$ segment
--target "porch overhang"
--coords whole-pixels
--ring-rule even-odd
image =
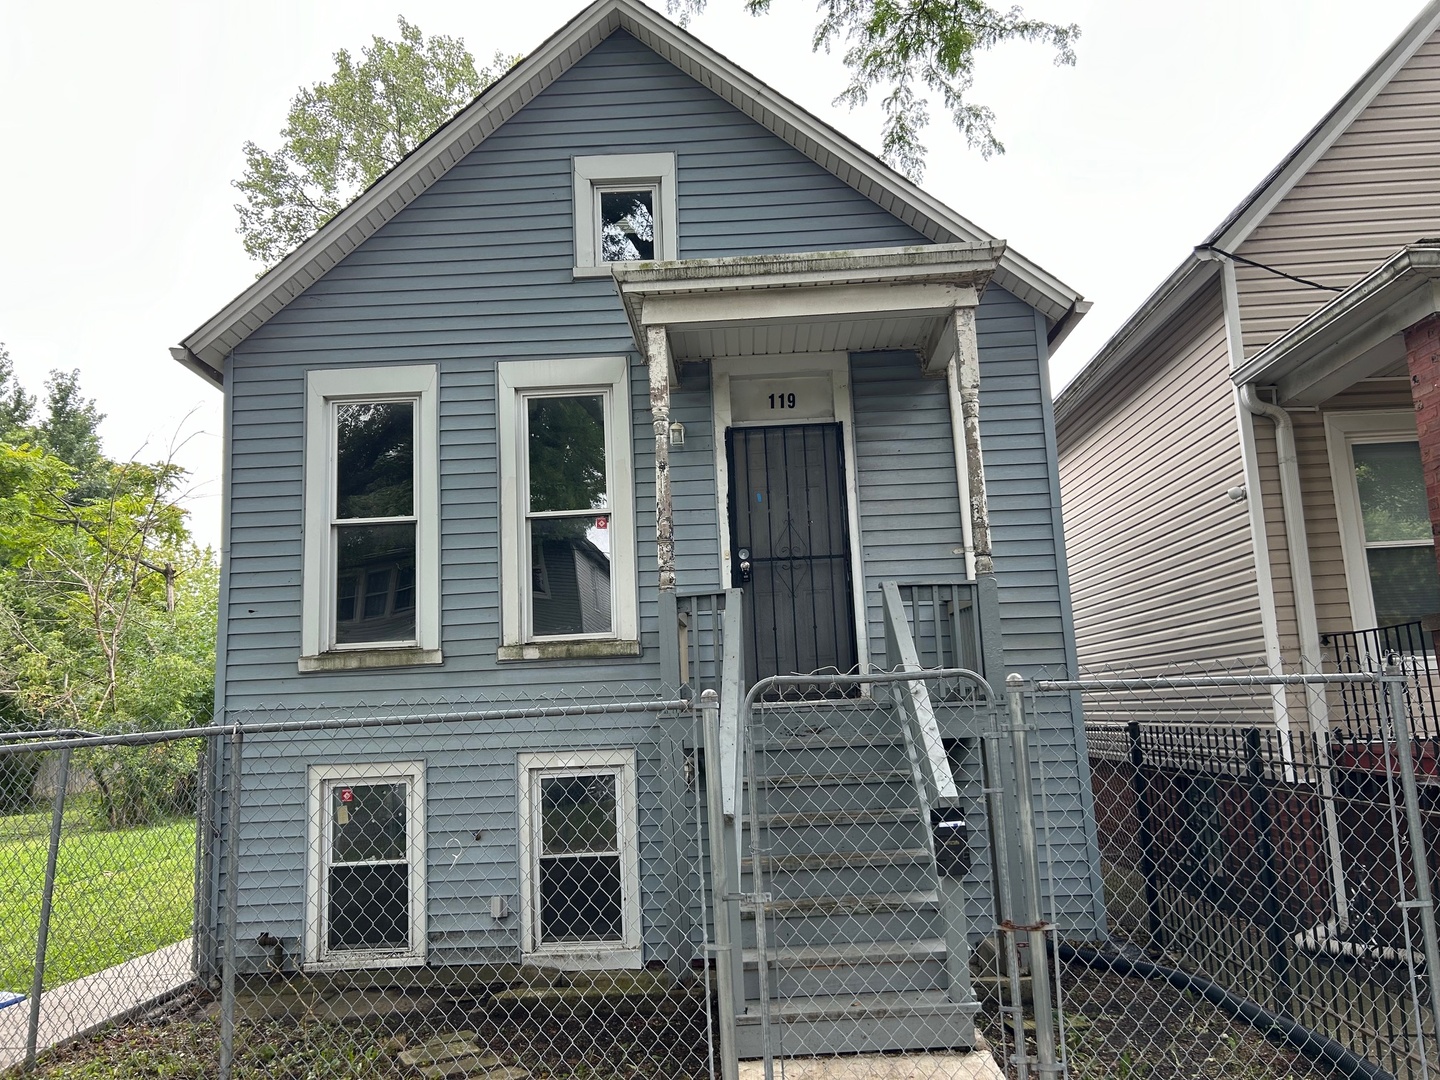
[[[1401,249],[1360,281],[1344,291],[1238,368],[1233,375],[1234,384],[1274,387],[1277,402],[1284,406],[1317,406],[1362,379],[1378,375],[1405,363],[1404,330],[1440,310],[1440,240],[1425,240]]]
[[[720,358],[797,353],[914,349],[927,369],[938,356],[941,368],[953,351],[953,312],[976,306],[1005,249],[1001,240],[856,251],[832,251],[634,264],[614,269],[614,279],[637,344],[645,350],[651,329],[661,329],[667,336],[672,381],[680,362]]]

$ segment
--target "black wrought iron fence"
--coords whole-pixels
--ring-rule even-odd
[[[1405,698],[1413,732],[1418,735],[1440,736],[1440,674],[1436,670],[1436,656],[1431,634],[1418,621],[1396,625],[1351,631],[1327,633],[1321,636],[1322,647],[1329,649],[1331,662],[1338,673],[1381,673],[1390,662],[1405,679]],[[1339,736],[1373,739],[1383,725],[1384,711],[1380,692],[1376,684],[1349,683],[1336,686],[1330,697],[1339,706],[1331,726]]]

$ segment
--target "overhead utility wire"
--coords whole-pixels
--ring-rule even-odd
[[[1270,273],[1306,286],[1336,293],[1344,291],[1343,288],[1327,285],[1311,280],[1299,277],[1278,269],[1224,250],[1212,245],[1203,245],[1198,250],[1208,250],[1229,259]]]

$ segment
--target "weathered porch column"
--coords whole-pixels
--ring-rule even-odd
[[[953,441],[956,445],[957,459],[963,450],[964,461],[957,460],[957,480],[967,517],[964,523],[967,564],[973,559],[976,575],[993,573],[985,481],[979,431],[979,398],[980,372],[974,306],[958,305],[952,310],[950,330],[954,341],[954,351],[947,361],[946,374],[949,395]]]
[[[650,400],[655,440],[655,481],[658,587],[663,592],[674,592],[676,585],[674,551],[673,510],[669,464],[670,401],[669,374],[670,367],[667,332],[664,326],[651,325],[645,328]]]

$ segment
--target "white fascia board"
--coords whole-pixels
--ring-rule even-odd
[[[1062,390],[1054,400],[1054,412],[1057,428],[1113,374],[1127,366],[1138,352],[1161,330],[1188,306],[1201,290],[1219,276],[1219,264],[1214,258],[1197,251],[1188,256],[1141,305],[1101,349]]]
[[[911,183],[879,159],[637,0],[598,0],[497,81],[276,266],[188,336],[181,344],[218,377],[226,354],[328,271],[616,29],[623,29],[863,195],[937,243],[995,240],[992,236]],[[1052,327],[1083,312],[1081,295],[1013,250],[1006,250],[995,273],[995,283],[1042,312]]]
[[[1202,246],[1234,251],[1243,243],[1390,82],[1416,52],[1440,27],[1440,0],[1431,0],[1390,46],[1327,114],[1211,235]]]

